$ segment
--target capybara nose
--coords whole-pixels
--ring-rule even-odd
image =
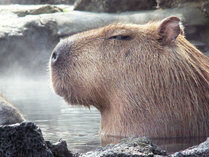
[[[51,61],[53,64],[56,63],[59,57],[59,55],[56,51],[54,52],[53,53],[51,57]]]

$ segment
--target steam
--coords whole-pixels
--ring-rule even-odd
[[[100,115],[96,109],[92,108],[90,112],[87,108],[82,108],[79,106],[70,106],[64,102],[62,98],[53,93],[50,87],[49,77],[44,75],[40,75],[39,77],[33,78],[33,74],[27,75],[23,75],[25,71],[21,71],[21,73],[15,73],[10,75],[0,76],[0,91],[4,97],[6,97],[9,101],[15,105],[27,121],[31,121],[36,123],[41,129],[45,139],[54,142],[56,142],[62,139],[66,140],[72,151],[77,152],[85,152],[91,150],[99,145],[99,134],[98,136],[100,121]],[[88,144],[88,146],[85,145]]]
[[[67,141],[71,147],[70,149],[76,152],[84,152],[99,145],[99,138],[98,134],[100,122],[100,115],[94,107],[90,112],[88,109],[77,106],[70,106],[65,103],[63,99],[55,94],[51,88],[51,84],[49,74],[49,59],[52,51],[59,39],[54,40],[50,37],[50,33],[43,30],[38,30],[37,34],[32,36],[29,31],[24,37],[7,38],[0,42],[0,93],[9,100],[8,101],[15,105],[27,121],[35,122],[41,129],[45,139],[54,142],[60,141],[58,139],[63,139]],[[85,146],[88,142],[89,147]],[[54,42],[50,42],[51,39]]]

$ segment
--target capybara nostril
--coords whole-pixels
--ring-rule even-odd
[[[55,63],[58,59],[59,56],[57,52],[53,52],[51,59],[52,63]]]

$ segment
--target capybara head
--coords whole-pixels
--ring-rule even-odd
[[[61,96],[70,104],[80,104],[86,106],[94,105],[101,113],[101,132],[103,135],[124,136],[173,137],[204,136],[209,136],[209,59],[205,56],[186,40],[178,17],[170,17],[158,22],[154,22],[143,25],[125,24],[114,24],[101,28],[88,31],[71,36],[61,41],[55,48],[52,54],[50,62],[51,68],[51,77],[53,86],[56,93]]]

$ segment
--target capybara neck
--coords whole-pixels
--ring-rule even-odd
[[[208,121],[209,115],[209,59],[192,45],[184,38],[184,32],[178,17],[169,17],[159,22],[155,22],[142,25],[127,25],[115,24],[104,27],[77,34],[61,41],[54,50],[50,62],[52,83],[56,93],[64,98],[69,104],[80,104],[88,107],[91,105],[95,106],[101,113],[101,134],[105,135],[129,137],[134,136],[163,137],[178,137],[209,136],[209,125]]]
[[[194,47],[181,36],[179,36],[177,43],[177,47],[170,50],[161,56],[152,56],[150,60],[147,58],[147,62],[143,64],[143,68],[137,68],[135,64],[133,68],[138,70],[140,77],[131,77],[137,74],[129,69],[124,73],[118,81],[120,85],[123,84],[120,88],[116,87],[112,83],[109,88],[110,93],[109,98],[101,112],[101,131],[102,135],[107,135],[116,136],[121,135],[126,137],[133,136],[164,137],[181,137],[204,136],[208,136],[209,130],[209,124],[207,118],[209,115],[209,84],[208,65],[208,60],[206,56],[204,56]],[[116,90],[110,90],[112,87]],[[176,58],[172,57],[174,56],[179,56]]]

